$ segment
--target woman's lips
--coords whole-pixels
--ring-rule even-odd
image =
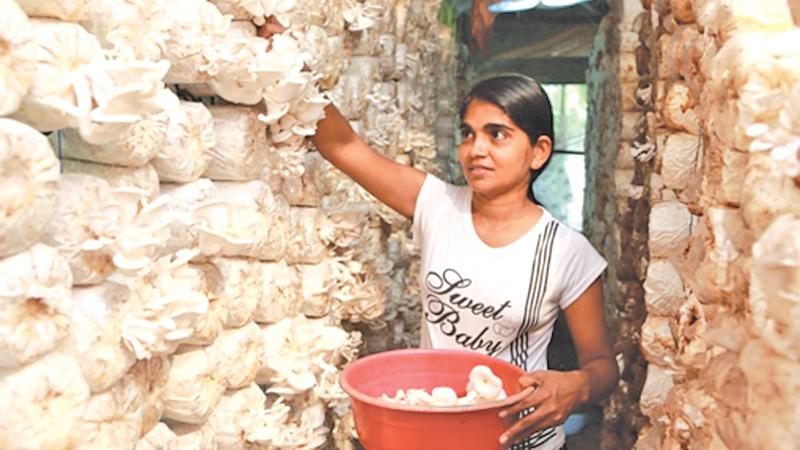
[[[481,177],[489,175],[492,171],[493,170],[483,166],[469,166],[468,169],[469,174],[474,177]]]

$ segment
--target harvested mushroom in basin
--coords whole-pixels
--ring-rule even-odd
[[[418,389],[398,390],[393,398],[385,394],[380,397],[380,399],[408,405],[441,407],[474,405],[501,400],[507,397],[500,378],[495,375],[489,367],[482,365],[477,365],[471,370],[465,396],[459,398],[456,391],[449,387],[434,387],[429,394],[425,389]]]

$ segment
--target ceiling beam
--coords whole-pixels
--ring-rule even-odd
[[[588,58],[574,57],[551,57],[547,58],[523,58],[507,60],[491,60],[475,67],[478,77],[484,77],[501,73],[514,72],[530,76],[542,83],[585,83],[586,72],[588,67]]]

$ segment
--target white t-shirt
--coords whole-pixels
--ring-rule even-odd
[[[546,352],[559,309],[565,309],[581,295],[605,270],[607,263],[582,234],[561,223],[543,209],[543,215],[533,228],[509,245],[497,249],[486,245],[476,233],[471,214],[472,191],[467,187],[459,187],[446,183],[432,175],[427,175],[417,200],[413,226],[414,236],[421,249],[420,285],[423,302],[421,337],[421,348],[474,350],[508,361],[528,372],[547,369]],[[561,448],[565,440],[561,426],[535,433],[526,443],[512,448],[546,450]]]

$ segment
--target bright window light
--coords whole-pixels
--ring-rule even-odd
[[[541,0],[541,4],[546,7],[553,8],[567,7],[572,6],[590,1],[591,0]]]
[[[527,11],[535,8],[540,5],[549,8],[559,8],[573,6],[581,3],[585,3],[592,0],[502,0],[489,6],[488,8],[491,13],[506,13]]]
[[[500,13],[519,12],[529,10],[534,8],[540,4],[542,0],[503,0],[499,2],[488,6],[489,11],[493,13]]]

